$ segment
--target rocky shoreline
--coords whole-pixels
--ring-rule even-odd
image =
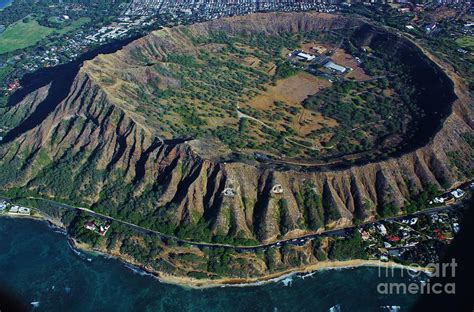
[[[225,278],[217,280],[211,279],[198,279],[182,276],[176,276],[153,270],[144,266],[133,259],[117,253],[111,253],[98,249],[94,248],[87,244],[78,241],[67,233],[67,227],[59,221],[43,213],[27,216],[17,216],[9,215],[5,217],[20,218],[28,218],[33,220],[46,222],[51,229],[61,230],[62,234],[66,235],[71,248],[75,249],[79,252],[85,252],[95,254],[120,261],[130,269],[141,275],[148,275],[164,283],[177,285],[188,288],[199,289],[218,287],[238,287],[257,286],[269,283],[281,281],[289,277],[296,276],[306,276],[311,275],[318,271],[334,269],[346,269],[360,267],[375,267],[403,269],[407,269],[429,273],[431,269],[421,267],[409,266],[400,264],[393,262],[384,262],[377,260],[362,260],[358,259],[343,261],[325,261],[313,264],[307,266],[294,268],[254,278]]]
[[[224,278],[219,280],[207,279],[198,279],[187,277],[183,277],[166,274],[152,270],[129,258],[122,255],[114,254],[110,254],[101,250],[95,249],[86,244],[79,242],[73,238],[69,237],[74,247],[80,250],[119,260],[126,265],[132,265],[135,269],[143,272],[143,275],[148,275],[157,279],[161,282],[177,285],[184,287],[198,289],[217,287],[240,287],[257,286],[269,283],[281,281],[292,276],[308,276],[322,270],[341,269],[347,269],[359,267],[378,267],[392,269],[405,269],[430,273],[430,268],[404,265],[392,261],[386,262],[378,260],[364,260],[358,259],[343,261],[325,261],[307,266],[290,269],[260,277],[250,278]]]

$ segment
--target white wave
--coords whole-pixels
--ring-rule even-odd
[[[393,305],[393,306],[388,305],[386,306],[381,306],[381,308],[385,310],[385,309],[391,312],[399,312],[401,308],[402,307],[398,306]]]
[[[154,275],[143,270],[131,265],[125,264],[124,266],[129,269],[133,271],[135,273],[140,275],[141,276],[152,276]]]
[[[328,309],[330,310],[327,311],[332,312],[341,312],[341,306],[340,304],[336,304],[336,305]]]
[[[68,245],[74,253],[79,256],[82,256],[82,253],[80,252],[72,246],[72,245],[68,240],[67,243]]]
[[[30,304],[35,308],[39,307],[40,303],[39,301],[34,301],[30,303]]]
[[[306,279],[305,278],[314,276],[317,272],[318,271],[314,271],[303,275],[300,275],[301,280],[302,279]]]
[[[290,276],[282,280],[282,282],[284,285],[285,286],[291,286],[293,281],[292,276]]]

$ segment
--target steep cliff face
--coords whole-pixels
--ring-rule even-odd
[[[9,189],[18,188],[34,193],[91,206],[95,210],[145,226],[197,240],[226,237],[238,240],[255,240],[267,242],[304,233],[350,225],[356,220],[374,220],[386,207],[404,207],[410,199],[431,184],[441,188],[472,177],[474,151],[468,136],[472,134],[472,110],[466,92],[455,75],[450,73],[457,98],[448,117],[443,121],[439,131],[426,144],[400,156],[340,170],[273,169],[239,162],[225,163],[204,155],[195,148],[200,142],[166,141],[159,137],[155,126],[148,118],[146,104],[140,102],[134,93],[127,94],[115,85],[149,83],[153,78],[142,61],[151,63],[173,51],[193,46],[186,44],[192,36],[201,36],[217,30],[231,33],[259,31],[265,33],[313,31],[360,26],[361,22],[331,15],[298,13],[294,14],[267,14],[218,20],[211,22],[157,31],[132,43],[114,54],[103,55],[85,63],[76,76],[65,98],[40,119],[34,118],[52,87],[46,86],[35,91],[14,106],[10,113],[29,111],[29,116],[22,116],[18,128],[26,127],[27,131],[19,131],[15,139],[0,147],[3,186]]]

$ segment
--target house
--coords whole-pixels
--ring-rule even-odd
[[[450,194],[454,196],[455,199],[459,199],[463,197],[466,194],[460,189],[455,189],[457,190],[453,190]]]
[[[20,87],[20,85],[18,81],[14,81],[14,82],[8,84],[7,86],[7,90],[9,91],[13,91],[19,87]]]
[[[31,211],[31,209],[29,208],[23,207],[19,207],[18,212],[18,214],[26,215],[30,215]]]
[[[9,213],[13,213],[16,214],[20,211],[19,210],[20,207],[16,205],[15,205],[11,207],[9,211]]]
[[[397,10],[401,13],[409,13],[411,10],[411,8],[407,7],[402,7],[404,8],[400,8]]]
[[[426,33],[428,33],[428,34],[432,32],[437,26],[437,24],[436,23],[433,23],[426,25],[425,28]]]
[[[387,231],[384,225],[382,224],[377,224],[377,228],[380,234],[384,236],[387,234]]]
[[[440,239],[440,241],[445,239],[440,229],[435,229],[434,232],[436,235],[438,239],[439,241]]]
[[[460,229],[460,227],[458,223],[453,223],[452,225],[454,233],[458,233]]]
[[[410,236],[410,234],[406,231],[401,231],[399,232],[400,236],[403,236],[401,237],[406,238]]]
[[[98,233],[100,234],[98,235],[104,236],[105,236],[105,235],[110,227],[110,224],[108,223],[103,224],[105,225],[100,225]]]
[[[309,50],[317,52],[319,54],[323,54],[327,52],[327,49],[325,47],[319,46],[314,46]]]
[[[401,255],[401,254],[400,250],[396,249],[392,249],[388,251],[389,255],[393,257],[400,257]]]
[[[433,200],[434,203],[444,203],[445,199],[442,197],[435,197]]]
[[[363,241],[367,241],[370,237],[370,236],[369,232],[365,231],[362,231],[361,234],[361,238]]]
[[[324,67],[334,71],[338,72],[342,74],[346,72],[347,70],[348,69],[331,61],[328,61],[324,66]]]
[[[395,235],[389,235],[386,237],[389,242],[398,242],[400,241],[400,237],[399,237]]]
[[[93,231],[97,228],[96,227],[95,221],[89,221],[91,222],[86,222],[84,223],[84,227],[89,230]]]

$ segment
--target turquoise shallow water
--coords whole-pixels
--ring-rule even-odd
[[[87,261],[86,257],[77,255],[70,249],[65,236],[50,229],[45,223],[31,220],[0,218],[0,286],[9,290],[36,311],[331,311],[389,311],[381,306],[401,306],[401,311],[407,311],[416,302],[417,296],[385,295],[377,295],[376,285],[384,280],[378,277],[378,268],[360,268],[322,271],[304,279],[297,277],[260,286],[215,288],[203,290],[193,290],[173,285],[164,284],[148,276],[142,276],[125,267],[120,261],[99,256],[93,257],[91,262]],[[38,301],[40,305],[34,309],[30,302]],[[408,281],[408,278],[397,278],[401,281]]]

